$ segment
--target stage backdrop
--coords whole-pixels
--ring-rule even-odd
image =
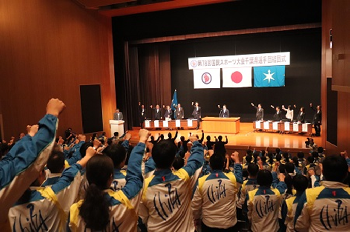
[[[265,115],[264,119],[271,119],[275,111],[269,105],[297,105],[297,112],[301,106],[306,107],[307,120],[312,120],[313,111],[309,109],[309,103],[320,104],[321,48],[321,29],[309,29],[284,32],[257,34],[227,37],[219,39],[204,39],[183,43],[181,42],[171,45],[171,65],[172,89],[177,89],[178,101],[184,107],[186,116],[190,117],[192,110],[190,105],[192,101],[198,101],[202,108],[202,116],[217,116],[219,113],[218,104],[223,105],[225,103],[230,111],[231,116],[240,116],[242,121],[252,121],[255,117],[255,109],[250,105],[251,101],[255,104],[261,103],[265,111]],[[193,76],[193,71],[188,68],[187,57],[193,57],[235,55],[275,52],[287,52],[289,50],[291,59],[290,65],[287,65],[285,71],[285,87],[257,88],[252,87],[246,88],[194,89]]]

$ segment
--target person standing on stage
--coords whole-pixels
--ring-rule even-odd
[[[304,107],[301,107],[299,113],[298,113],[296,121],[299,123],[304,123],[305,121],[305,116]],[[296,105],[293,106],[296,108]]]
[[[184,117],[184,113],[183,106],[182,108],[180,103],[179,102],[175,110],[175,119],[183,119]]]
[[[164,115],[164,119],[168,121],[172,120],[171,119],[172,114],[172,110],[171,110],[170,106],[166,106],[166,110]]]
[[[223,106],[222,110],[219,104],[218,107],[220,110],[219,117],[226,118],[230,117],[229,116],[229,111],[226,107],[226,105],[223,105]]]
[[[264,110],[261,106],[261,104],[258,104],[257,108],[252,102],[251,104],[255,109],[256,107],[257,112],[256,110],[256,120],[259,121],[263,121],[264,114]]]
[[[119,109],[116,109],[115,114],[114,112],[113,119],[116,120],[123,120],[123,116],[122,112],[119,111]]]
[[[286,111],[286,116],[285,114],[286,119],[290,120],[288,121],[293,121],[294,114],[294,110],[292,109],[291,105],[288,105],[287,110],[284,106],[283,104],[282,106],[282,110]]]
[[[146,112],[145,108],[143,104],[141,106],[141,102],[139,102],[139,117],[140,127],[143,128],[143,123],[146,119],[147,118],[146,116]]]
[[[198,130],[200,126],[201,114],[201,106],[200,108],[198,102],[195,102],[195,105],[193,101],[192,103],[192,106],[194,107],[193,112],[192,114],[195,119],[197,119],[197,127],[196,129]]]
[[[161,110],[158,104],[157,104],[155,109],[154,109],[152,104],[150,107],[150,108],[154,110],[154,120],[161,120],[162,118],[161,114]]]
[[[313,117],[313,121],[312,122],[314,126],[315,130],[315,136],[320,136],[321,128],[320,129],[322,119],[322,115],[321,106],[319,105],[317,105],[316,109],[314,108],[312,103],[310,103],[310,107],[315,113]]]
[[[274,114],[273,119],[275,121],[281,121],[282,119],[282,112],[281,114],[280,108],[279,106],[273,107],[275,106],[271,105],[271,108],[275,108],[276,109],[276,113]]]

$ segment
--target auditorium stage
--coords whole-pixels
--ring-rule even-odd
[[[256,148],[258,150],[264,149],[268,148],[269,151],[273,151],[277,148],[279,148],[283,151],[288,151],[294,154],[299,151],[308,152],[310,149],[306,147],[305,142],[308,137],[307,135],[297,134],[281,134],[274,132],[254,132],[253,127],[253,123],[240,123],[240,132],[237,134],[227,134],[228,138],[228,145],[226,146],[228,151],[239,150],[242,152],[248,148],[252,149]],[[185,136],[186,140],[188,137],[190,132],[201,136],[201,130],[179,130],[179,132],[177,140],[179,140],[180,136]],[[152,130],[151,133],[156,138],[158,137],[158,133],[164,134],[166,139],[168,132],[171,132],[174,137],[176,131],[172,130]],[[138,130],[129,131],[132,135],[131,143],[134,144],[137,142],[138,134],[137,136]],[[212,139],[216,136],[222,135],[224,140],[225,134],[215,133],[209,133],[207,134],[204,130],[205,136],[210,135]],[[319,145],[321,144],[321,137],[313,137],[315,143]]]

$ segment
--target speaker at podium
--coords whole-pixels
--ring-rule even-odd
[[[119,136],[123,135],[124,133],[124,122],[126,121],[122,120],[109,120],[110,125],[111,129],[111,136],[113,136],[115,132],[118,132]]]

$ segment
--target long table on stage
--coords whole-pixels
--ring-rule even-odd
[[[225,118],[213,117],[204,117],[206,118],[202,118],[202,128],[205,132],[220,133],[224,133],[222,134],[228,133],[232,133],[236,134],[239,133],[240,127],[240,117]]]
[[[159,128],[170,129],[182,128],[187,129],[192,129],[196,128],[198,123],[196,119],[183,119],[181,120],[171,120],[167,121],[159,120],[145,120],[143,123],[143,128],[148,129],[155,129]]]
[[[286,132],[293,133],[303,133],[309,135],[313,134],[312,133],[312,124],[310,123],[300,123],[272,121],[254,121],[253,123],[253,127],[254,131],[260,130],[264,131],[268,131],[286,133]]]

